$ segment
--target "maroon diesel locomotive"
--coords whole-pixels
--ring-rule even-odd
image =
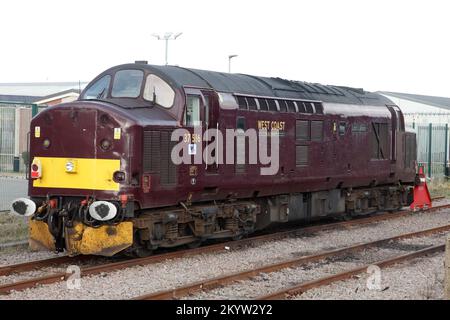
[[[415,173],[416,144],[414,133],[405,132],[403,115],[399,108],[385,97],[359,89],[323,85],[273,78],[190,69],[174,66],[153,66],[141,62],[114,67],[102,73],[89,84],[76,101],[47,108],[36,116],[31,122],[29,197],[15,200],[11,210],[17,214],[30,216],[30,246],[35,249],[65,250],[72,254],[92,254],[109,256],[122,252],[141,256],[149,254],[158,247],[194,246],[209,238],[237,238],[277,223],[331,216],[363,214],[380,210],[393,210],[411,204]],[[238,139],[248,143],[232,145]],[[263,145],[260,141],[267,141],[266,154]],[[209,154],[208,162],[201,155]]]

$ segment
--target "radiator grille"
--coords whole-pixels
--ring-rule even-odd
[[[314,141],[322,141],[323,139],[323,121],[311,121],[311,140]]]
[[[310,140],[310,132],[309,121],[305,120],[297,120],[296,123],[296,140],[305,141]]]
[[[160,175],[160,181],[162,185],[175,184],[176,182],[176,167],[171,160],[171,151],[176,142],[174,141],[170,141],[171,135],[170,131],[144,131],[143,164],[144,172],[148,172],[158,174]]]
[[[296,166],[304,166],[308,165],[308,146],[300,145],[302,146],[296,146]]]

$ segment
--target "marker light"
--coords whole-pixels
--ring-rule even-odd
[[[42,168],[40,159],[34,158],[31,166],[31,178],[34,179],[40,179],[42,176]]]

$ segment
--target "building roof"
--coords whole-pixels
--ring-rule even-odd
[[[67,90],[71,89],[80,90],[84,89],[87,83],[85,82],[38,82],[34,83],[0,83],[0,95],[8,95],[31,96],[37,96],[39,97],[46,96]]]
[[[385,95],[401,99],[403,99],[419,103],[436,107],[445,109],[450,110],[450,98],[433,96],[420,95],[414,94],[403,93],[393,92],[381,91],[378,93]]]
[[[44,97],[40,97],[34,101],[34,103],[39,104],[45,104],[52,101],[72,96],[74,97],[78,97],[80,93],[78,89],[71,89],[55,93]]]
[[[312,100],[344,104],[382,106],[392,103],[389,99],[379,94],[365,91],[361,89],[297,81],[287,80],[281,78],[269,77],[264,77],[242,74],[235,74],[193,69],[186,68],[175,66],[164,66],[137,64],[127,64],[114,67],[106,71],[97,77],[95,81],[107,74],[124,69],[144,69],[161,77],[173,85],[181,88],[186,86],[208,88],[221,92],[227,92],[237,94],[297,99]]]
[[[41,98],[42,97],[34,96],[12,95],[0,95],[0,104],[1,102],[5,102],[14,103],[12,102],[18,103],[31,104],[35,102],[37,100]]]

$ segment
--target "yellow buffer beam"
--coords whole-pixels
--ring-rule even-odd
[[[83,189],[109,191],[119,191],[119,184],[113,181],[113,173],[120,170],[120,159],[97,159],[75,158],[39,157],[34,158],[40,160],[42,169],[42,177],[33,181],[33,187],[52,188]],[[69,173],[67,168],[69,168],[73,171]]]

